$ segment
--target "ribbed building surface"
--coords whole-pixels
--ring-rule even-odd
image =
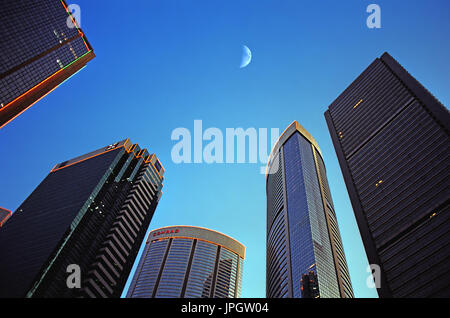
[[[16,211],[0,231],[0,297],[120,297],[125,284],[161,195],[164,170],[155,155],[150,155],[146,149],[141,149],[127,139],[77,158],[56,165],[44,180]],[[73,264],[78,265],[81,271],[81,288],[68,288],[67,281],[69,277],[68,268]]]
[[[381,286],[378,290],[380,297],[450,297],[450,141],[449,137],[450,117],[448,110],[438,101],[394,59],[386,53],[374,61],[331,105],[325,115],[333,142],[340,164],[370,264],[381,265]]]
[[[240,297],[241,293],[243,262],[245,255],[245,247],[235,240],[221,233],[203,228],[188,226],[174,226],[153,230],[149,235],[146,246],[127,294],[127,298],[233,298]]]
[[[280,137],[271,153],[267,169],[266,183],[267,203],[267,265],[266,293],[268,298],[310,298],[353,297],[352,287],[330,191],[328,185],[325,168],[320,150],[314,138],[295,120]]]
[[[78,26],[66,2],[61,0],[1,0],[0,5],[0,53],[0,128],[7,124],[85,66],[95,56],[92,49],[83,32]]]

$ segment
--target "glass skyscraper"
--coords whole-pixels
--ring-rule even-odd
[[[267,247],[266,294],[268,298],[349,298],[353,297],[352,287],[330,191],[328,185],[325,168],[320,150],[314,138],[295,120],[279,138],[272,151],[268,162],[266,178],[267,210]]]
[[[387,52],[380,56],[330,105],[325,115],[359,228],[369,261],[378,272],[379,297],[450,297],[450,114],[447,108],[443,105],[396,61]]]
[[[14,213],[0,230],[0,298],[8,297],[93,297],[97,298],[120,297],[148,227],[161,196],[164,169],[156,156],[127,139],[79,157],[57,164],[50,173]],[[72,276],[77,274],[81,284],[75,287],[67,282],[76,282],[76,276]],[[78,266],[78,275],[73,268]]]
[[[61,0],[1,0],[0,6],[0,128],[7,124],[66,80],[82,69],[89,61],[95,57],[93,50],[82,31],[77,24],[65,1]]]
[[[145,249],[143,253],[127,294],[127,298],[238,298],[241,294],[243,263],[245,256],[245,247],[237,241],[221,233],[208,229],[190,226],[173,226],[154,230],[149,234]]]

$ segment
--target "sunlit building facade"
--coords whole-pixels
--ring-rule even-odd
[[[330,106],[325,116],[350,198],[369,262],[377,271],[375,277],[379,296],[387,298],[450,297],[450,114],[448,109],[442,104],[388,53],[384,53],[381,57],[374,60],[343,92]]]
[[[73,298],[113,298],[120,297],[147,231],[149,225],[162,194],[162,184],[164,176],[164,169],[156,156],[127,139],[56,165],[49,174],[13,214],[0,230],[0,298]],[[80,282],[79,288],[68,284],[70,273],[78,275]],[[74,265],[79,269],[78,273],[71,270]]]
[[[353,298],[353,292],[343,247],[326,175],[325,167],[319,147],[314,138],[295,120],[279,138],[270,155],[266,176],[267,212],[267,225],[266,294],[268,298]]]
[[[66,2],[62,0],[35,0],[31,1],[1,0],[0,6],[0,128],[4,126],[22,113],[69,78],[86,66],[87,63],[95,57],[93,50],[79,26]]]
[[[243,263],[245,256],[245,248],[242,244],[230,237],[218,232],[208,229],[190,226],[173,226],[154,230],[150,233],[143,253],[127,294],[127,298],[238,298],[241,294]]]
[[[12,211],[5,209],[0,207],[0,227],[2,227],[4,223],[8,220],[12,213]]]

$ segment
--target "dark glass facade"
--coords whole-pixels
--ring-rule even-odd
[[[65,2],[60,0],[1,0],[0,5],[0,63],[0,128],[8,123],[85,66],[87,62],[95,57],[92,49],[84,34],[73,18]]]
[[[158,162],[159,170],[155,167],[158,159],[127,139],[77,158],[58,164],[16,211],[0,231],[0,297],[120,297],[122,291],[161,195],[164,168]],[[67,270],[71,264],[79,265],[81,277],[81,288],[69,288],[67,284],[68,274]]]
[[[158,229],[150,232],[145,248],[127,294],[127,298],[233,298],[240,297],[241,293],[243,262],[245,255],[245,247],[235,240],[223,234],[207,229],[189,226],[176,226]]]
[[[344,252],[326,176],[325,168],[319,148],[310,134],[300,125],[295,121],[286,130],[279,139],[270,156],[267,173],[267,276],[266,293],[268,298],[312,298],[353,297],[353,293]]]
[[[0,227],[4,226],[3,225],[8,219],[11,216],[12,212],[6,209],[0,207]]]
[[[380,297],[450,297],[450,141],[449,137],[450,117],[448,110],[399,64],[389,54],[385,53],[377,59],[331,104],[325,116],[346,184],[370,264],[380,265],[381,272],[380,287],[378,291]]]

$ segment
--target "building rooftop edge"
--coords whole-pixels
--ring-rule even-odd
[[[154,229],[149,232],[146,242],[149,242],[151,238],[150,235],[155,232],[167,229],[180,228],[195,229],[204,231],[217,234],[222,237],[226,238],[237,244],[241,250],[239,251],[233,251],[235,252],[244,258],[245,258],[246,246],[241,243],[237,240],[232,237],[221,232],[204,227],[187,225],[174,225],[170,226],[166,226]],[[228,246],[224,246],[230,249],[234,249]],[[219,243],[215,242],[212,243],[218,244],[221,245]]]
[[[310,142],[316,149],[322,158],[322,153],[320,148],[318,144],[311,134],[295,119],[285,130],[280,136],[274,146],[270,154],[266,169],[266,179],[268,175],[268,170],[273,158],[278,151],[291,136],[296,132],[298,132]]]

